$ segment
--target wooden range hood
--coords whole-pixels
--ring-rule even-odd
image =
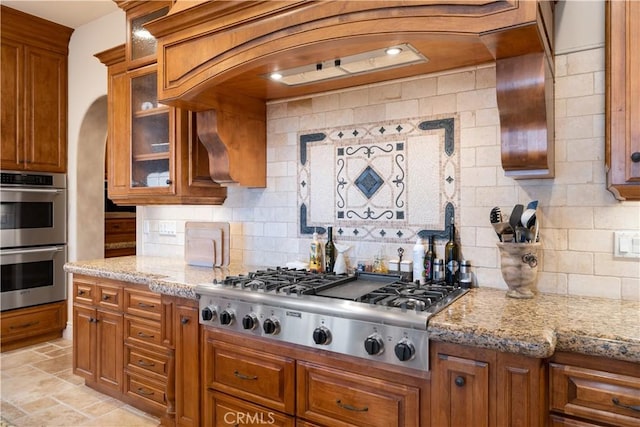
[[[158,89],[160,102],[198,112],[198,134],[209,149],[213,175],[221,170],[224,177],[242,183],[242,158],[266,152],[266,101],[294,97],[488,63],[496,62],[497,97],[501,126],[502,164],[507,176],[515,178],[546,178],[554,175],[553,70],[553,2],[461,0],[451,1],[207,1],[177,0],[168,15],[146,25],[158,41]],[[265,78],[270,72],[304,66],[408,42],[430,61],[424,63],[290,87]]]

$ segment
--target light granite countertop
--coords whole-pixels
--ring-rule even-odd
[[[429,320],[428,329],[433,340],[469,345],[541,358],[550,357],[555,351],[566,351],[636,362],[640,362],[640,302],[588,297],[540,294],[529,300],[512,299],[505,296],[505,291],[486,287],[475,288]],[[209,268],[189,266],[180,258],[129,256],[68,263],[64,266],[67,272],[148,285],[153,292],[195,299],[195,285],[254,270],[260,267],[242,266],[231,266],[227,268]]]

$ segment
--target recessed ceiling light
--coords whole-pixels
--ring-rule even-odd
[[[390,47],[329,60],[287,70],[283,70],[263,76],[289,86],[303,85],[319,81],[378,71],[408,65],[429,62],[427,58],[408,43]]]
[[[396,55],[402,52],[402,48],[398,47],[389,47],[391,48],[387,48],[385,52],[388,55]]]

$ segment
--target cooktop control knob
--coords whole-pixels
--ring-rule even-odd
[[[235,317],[233,313],[234,312],[232,312],[228,310],[224,310],[220,315],[220,320],[221,324],[226,325],[231,325],[233,322]]]
[[[280,331],[280,323],[277,319],[272,317],[267,319],[263,322],[263,329],[266,334],[273,335],[277,335]]]
[[[377,355],[381,354],[384,350],[384,344],[383,340],[380,336],[376,334],[372,334],[365,339],[364,345],[366,352],[370,355]]]
[[[202,319],[205,321],[209,321],[213,320],[216,316],[216,311],[214,307],[209,306],[202,309],[201,312]]]
[[[256,328],[258,324],[258,320],[256,315],[254,314],[248,314],[243,317],[242,321],[242,325],[245,330],[252,330]]]
[[[415,355],[415,348],[413,344],[409,341],[404,339],[397,343],[394,350],[397,357],[400,361],[407,361],[412,359]]]
[[[323,326],[319,326],[321,327],[316,328],[313,333],[313,339],[316,344],[321,345],[326,345],[330,344],[332,338],[331,333],[329,329]]]

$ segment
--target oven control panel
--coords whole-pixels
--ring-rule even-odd
[[[200,323],[204,325],[279,341],[285,343],[290,343],[415,369],[428,371],[428,336],[426,330],[421,330],[324,314],[260,303],[244,301],[218,296],[200,295]]]

